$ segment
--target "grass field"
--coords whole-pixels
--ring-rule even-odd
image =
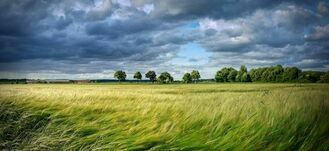
[[[169,85],[127,84],[97,85],[51,84],[36,85],[0,85],[0,149],[53,150],[162,150],[329,150],[329,85],[321,84],[209,84]]]

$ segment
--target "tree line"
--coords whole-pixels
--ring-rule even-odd
[[[284,82],[292,82],[313,83],[317,82],[320,83],[329,83],[329,72],[311,71],[303,71],[296,67],[282,67],[282,65],[279,65],[267,67],[255,68],[248,71],[246,66],[242,65],[239,70],[237,70],[231,67],[225,67],[220,70],[216,72],[214,79],[217,82],[273,82],[281,83]],[[145,74],[145,78],[148,78],[152,83],[156,82],[165,84],[166,83],[173,83],[174,79],[169,72],[165,72],[161,73],[158,77],[155,71],[149,71]],[[197,83],[201,77],[199,71],[194,70],[190,73],[185,73],[182,78],[182,82],[187,83]],[[120,81],[125,81],[127,76],[125,72],[121,70],[114,72],[114,77]],[[134,74],[133,78],[138,80],[142,80],[142,73],[138,71]]]

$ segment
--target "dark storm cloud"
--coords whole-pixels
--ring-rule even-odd
[[[303,7],[290,4],[281,4],[270,9],[260,9],[245,17],[223,20],[207,20],[203,21],[202,26],[204,26],[205,36],[200,42],[208,51],[220,54],[210,58],[213,64],[218,65],[224,64],[231,65],[246,64],[252,66],[280,64],[287,65],[295,65],[302,68],[308,68],[317,65],[317,69],[322,68],[327,68],[329,55],[328,54],[328,46],[327,27],[329,23],[328,17],[319,15],[315,10],[307,9]],[[217,31],[211,35],[207,34],[209,29]],[[312,60],[301,64],[297,64],[304,60]],[[232,35],[230,30],[237,33]]]
[[[217,31],[211,27],[205,30],[206,35],[205,36],[204,44],[212,51],[238,51],[242,49],[245,50],[247,46],[258,44],[267,45],[274,47],[283,47],[288,44],[304,44],[304,32],[314,24],[319,22],[323,22],[323,18],[319,17],[315,14],[300,7],[297,7],[293,5],[283,5],[272,9],[264,10],[257,10],[252,14],[247,17],[239,18],[230,20],[226,20],[212,21],[217,26],[214,28],[222,28]],[[217,34],[216,35],[214,31],[212,36],[208,34],[209,30],[215,30]],[[212,43],[212,38],[217,39],[218,43]],[[323,27],[318,27],[317,31],[318,30],[324,31]]]
[[[38,21],[46,17],[47,17],[46,12],[47,5],[43,4],[44,3],[39,3],[36,1],[7,1],[5,0],[0,2],[0,21],[1,19],[0,28],[0,35],[3,36],[25,36],[34,32],[34,30],[38,30],[36,28],[32,28],[37,24],[35,21]],[[42,8],[44,9],[39,9]],[[35,10],[37,11],[32,11]]]
[[[223,65],[233,65],[246,64],[252,66],[272,65],[272,64],[295,65],[304,68],[328,69],[329,53],[329,5],[328,1],[308,0],[184,0],[179,1],[171,0],[162,1],[154,0],[83,0],[79,1],[69,0],[2,0],[0,4],[0,70],[8,72],[25,72],[54,71],[71,74],[78,73],[95,73],[117,69],[133,70],[137,69],[144,70],[151,68],[162,70],[172,70],[178,73],[178,66],[188,70],[192,67],[173,65],[171,60],[178,57],[178,53],[183,45],[190,43],[199,44],[206,52],[211,53],[209,64],[201,65],[197,68],[216,67]],[[196,61],[192,59],[186,62]]]
[[[86,27],[86,30],[89,35],[100,35],[113,39],[117,38],[123,35],[131,34],[148,31],[157,29],[160,25],[161,27],[161,22],[155,22],[144,18],[140,18],[137,20],[128,20],[124,21],[120,20],[114,20],[109,23],[105,21],[106,22],[100,22],[88,24]]]
[[[311,35],[310,35],[307,37],[306,38],[307,40],[316,41],[329,41],[329,23],[328,25],[322,26],[318,26],[314,27],[313,31],[312,31]]]
[[[96,8],[92,2],[88,11],[80,10],[75,10],[75,8],[68,8],[68,4],[74,5],[75,3],[68,1],[59,1],[55,3],[52,1],[14,1],[3,1],[2,4],[1,22],[0,45],[1,53],[0,62],[10,62],[19,61],[25,59],[46,59],[63,60],[79,58],[88,58],[103,59],[118,60],[131,57],[137,54],[147,55],[144,57],[134,58],[138,60],[145,58],[145,60],[154,58],[156,53],[161,54],[165,49],[161,48],[159,44],[154,43],[145,32],[151,32],[155,30],[168,29],[169,27],[157,20],[153,20],[145,17],[145,12],[141,12],[136,9],[129,9],[134,13],[132,17],[137,19],[114,19],[106,20],[110,15],[113,6],[117,7],[118,4],[114,5],[110,1],[106,0],[103,5]],[[170,43],[165,40],[162,45]],[[89,3],[84,3],[78,5],[86,5]],[[78,11],[84,16],[79,16]],[[155,44],[158,48],[152,48]],[[146,52],[151,49],[154,52]]]
[[[217,19],[223,18],[228,19],[249,15],[258,9],[266,9],[274,7],[280,4],[285,3],[303,5],[317,4],[319,2],[316,0],[181,0],[178,2],[175,0],[158,1],[154,1],[156,9],[153,14],[164,19],[174,20],[189,19],[201,18],[205,17]]]

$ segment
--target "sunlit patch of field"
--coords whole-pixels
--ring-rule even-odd
[[[145,150],[149,149],[156,150],[289,150],[329,150],[329,85],[321,84],[206,84],[154,85],[150,84],[138,85],[101,85],[46,84],[42,85],[0,85],[0,149],[75,150]]]

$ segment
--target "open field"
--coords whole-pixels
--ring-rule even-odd
[[[48,85],[0,85],[0,149],[12,149],[77,150],[144,150],[148,149],[157,150],[290,150],[329,150],[329,85],[323,84],[220,84],[140,85],[80,85],[68,84]]]

